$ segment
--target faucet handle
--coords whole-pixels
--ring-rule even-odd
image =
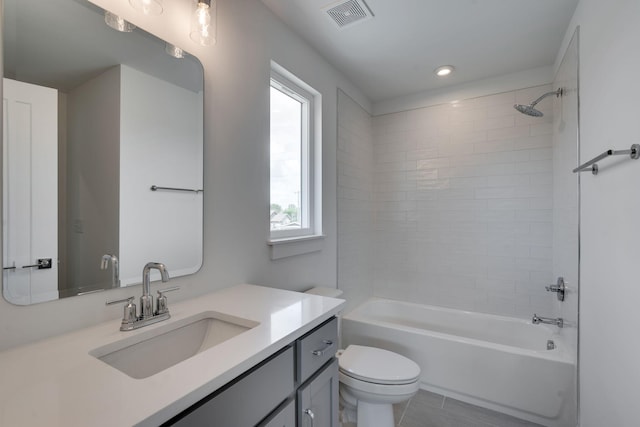
[[[105,304],[106,305],[110,305],[127,302],[128,303],[132,303],[135,298],[136,297],[131,296],[126,298],[115,300],[107,300]]]
[[[157,291],[158,295],[158,297],[162,297],[164,293],[174,291],[176,291],[180,289],[180,286],[176,286],[172,287],[160,290]]]
[[[168,313],[167,298],[164,294],[168,292],[179,290],[180,289],[179,286],[172,287],[165,289],[157,291],[158,295],[157,300],[157,304],[156,315],[165,314],[163,313]]]
[[[125,302],[127,303],[124,307],[123,317],[122,321],[122,325],[130,325],[134,323],[137,319],[137,314],[136,305],[132,303],[134,300],[134,296],[126,298],[117,300],[110,300],[106,301],[106,305],[111,305]]]

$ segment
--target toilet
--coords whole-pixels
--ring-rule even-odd
[[[356,422],[358,427],[391,427],[395,425],[393,415],[393,404],[408,400],[416,394],[419,388],[420,368],[415,362],[399,354],[379,348],[355,345],[350,345],[344,350],[339,350],[337,354],[339,362],[340,403],[342,408],[341,421],[346,422]]]
[[[386,350],[369,346],[350,345],[345,349],[337,352],[336,356],[339,362],[339,376],[340,420],[342,424],[349,423],[356,423],[357,427],[394,427],[393,404],[408,400],[416,394],[419,388],[420,368],[415,362],[399,354]],[[339,289],[331,288],[315,287],[307,291],[307,293],[331,297],[339,297],[343,294]]]

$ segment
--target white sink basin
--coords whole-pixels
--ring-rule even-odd
[[[194,316],[170,323],[163,327],[155,328],[93,350],[90,354],[133,378],[140,379],[149,377],[259,325],[257,322],[216,312],[204,312]]]

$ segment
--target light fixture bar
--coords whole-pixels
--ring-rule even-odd
[[[146,15],[160,15],[163,11],[163,7],[162,0],[129,0],[130,5],[135,9],[141,12]]]
[[[119,16],[105,10],[104,15],[104,19],[106,24],[113,29],[120,32],[131,32],[137,27],[130,23]]]

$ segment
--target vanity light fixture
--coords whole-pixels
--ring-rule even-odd
[[[441,66],[435,69],[434,72],[438,77],[446,77],[453,73],[455,69],[453,66],[449,65],[444,65],[446,66]]]
[[[208,46],[216,43],[216,0],[196,0],[196,7],[192,15],[191,24],[190,36],[192,40],[203,46]]]
[[[133,8],[141,12],[146,15],[160,15],[163,11],[163,7],[162,0],[129,0],[129,2]]]
[[[112,13],[108,11],[105,11],[104,16],[105,23],[110,27],[120,32],[131,32],[137,27],[130,23],[119,16]]]
[[[180,59],[184,58],[184,50],[172,44],[166,42],[165,47],[165,52],[171,56],[175,58]]]

